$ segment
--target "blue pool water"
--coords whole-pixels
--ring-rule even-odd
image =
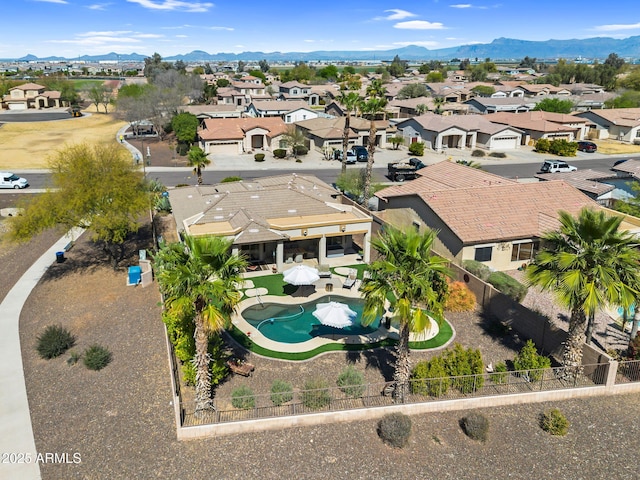
[[[366,327],[361,325],[362,312],[364,300],[333,296],[330,297],[322,297],[314,301],[302,304],[290,305],[285,305],[270,303],[260,304],[248,307],[242,313],[243,318],[254,327],[258,327],[259,331],[266,337],[272,340],[285,343],[301,343],[318,336],[335,334],[342,335],[362,335],[372,333],[380,327],[380,318],[376,320]],[[325,303],[329,301],[334,301],[344,303],[357,313],[352,326],[342,329],[333,328],[323,325],[313,315],[317,303]]]

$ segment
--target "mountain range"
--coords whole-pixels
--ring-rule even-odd
[[[196,50],[189,53],[164,57],[168,61],[201,62],[257,61],[263,59],[273,63],[292,61],[391,61],[396,55],[403,60],[413,61],[463,59],[519,60],[526,56],[542,60],[554,60],[560,58],[571,60],[578,58],[597,59],[604,59],[611,53],[615,53],[621,57],[634,62],[640,60],[640,36],[634,36],[623,39],[616,39],[608,37],[599,37],[583,39],[531,41],[503,38],[499,38],[485,44],[475,44],[432,50],[419,46],[412,45],[401,48],[381,51],[324,51],[302,52],[264,52],[220,53],[211,54],[201,50]],[[31,54],[18,59],[6,59],[16,61],[54,61],[77,60],[92,62],[104,61],[137,62],[143,61],[148,56],[135,53],[121,54],[112,52],[104,55],[87,55],[70,59],[62,57],[51,57],[39,58]]]

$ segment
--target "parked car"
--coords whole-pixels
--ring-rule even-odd
[[[26,179],[18,176],[12,173],[6,172],[0,172],[0,188],[5,188],[20,189],[28,187],[29,185]]]
[[[357,161],[363,162],[368,161],[368,157],[369,155],[366,147],[362,146],[352,146],[351,151],[355,153],[357,158]]]
[[[578,141],[578,150],[585,152],[592,153],[597,151],[597,146],[595,143],[587,141]]]
[[[409,158],[411,159],[388,163],[388,176],[392,181],[401,182],[408,180],[414,180],[417,176],[417,171],[427,166],[422,161],[417,158]]]
[[[346,162],[344,163],[351,164],[355,164],[357,160],[357,155],[351,150],[347,150],[347,155]],[[334,159],[342,161],[343,156],[342,154],[342,150],[335,150],[334,153]]]
[[[548,173],[571,172],[576,171],[577,167],[570,165],[563,161],[548,160],[544,162],[540,169],[540,173]]]

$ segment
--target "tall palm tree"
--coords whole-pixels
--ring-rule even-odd
[[[188,153],[188,165],[193,167],[193,171],[196,176],[198,181],[198,185],[202,185],[202,170],[212,162],[207,158],[207,157],[204,151],[200,147],[196,146],[192,146]]]
[[[357,108],[361,101],[361,98],[357,92],[353,92],[342,91],[340,95],[339,100],[346,112],[342,143],[343,148],[342,163],[342,169],[341,171],[342,175],[346,174],[347,168],[347,158],[346,153],[348,149],[350,126],[350,122],[351,112]]]
[[[371,278],[363,281],[362,291],[365,299],[363,323],[368,324],[385,313],[385,303],[389,301],[393,318],[399,324],[400,338],[396,348],[396,354],[394,378],[395,383],[394,398],[397,402],[403,402],[408,391],[408,382],[410,377],[409,344],[409,332],[423,332],[430,324],[429,316],[440,322],[443,317],[443,306],[448,291],[445,277],[449,275],[446,259],[431,254],[432,245],[436,237],[436,232],[429,230],[421,234],[414,229],[403,231],[386,226],[384,232],[372,241],[372,245],[381,257],[370,265]]]
[[[366,169],[364,192],[364,201],[363,203],[366,207],[372,194],[371,188],[372,170],[374,161],[374,157],[376,145],[376,136],[377,128],[375,123],[377,114],[384,112],[384,109],[387,103],[386,99],[382,97],[372,97],[360,105],[361,110],[363,114],[370,115],[370,125],[368,149],[368,159]]]
[[[567,376],[575,376],[581,371],[582,347],[586,338],[590,339],[593,323],[589,321],[599,309],[607,305],[618,305],[628,309],[638,294],[640,275],[638,271],[640,252],[637,248],[637,240],[628,232],[619,230],[623,216],[609,216],[603,211],[584,208],[576,218],[564,211],[560,212],[559,220],[561,225],[559,229],[543,235],[543,247],[526,271],[528,283],[554,293],[561,303],[570,310],[568,337],[562,353],[562,362]]]
[[[214,332],[219,332],[229,324],[231,314],[240,299],[240,295],[235,285],[240,281],[240,273],[246,266],[246,259],[230,253],[231,241],[218,237],[194,237],[186,235],[183,244],[177,243],[162,247],[156,256],[156,276],[165,298],[165,308],[176,314],[193,316],[195,328],[194,333],[196,352],[192,361],[196,369],[195,402],[195,413],[199,414],[212,408],[210,363],[211,359],[208,349],[209,335]]]

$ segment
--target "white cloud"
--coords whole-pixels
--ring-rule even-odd
[[[221,31],[234,31],[234,28],[230,27],[217,26],[208,27],[212,30]]]
[[[140,38],[145,39],[152,38],[150,39],[164,38],[164,35],[156,34],[144,34],[140,33],[142,34],[136,34],[132,36],[135,38]]]
[[[395,24],[394,28],[402,29],[421,30],[438,30],[445,29],[444,24],[437,22],[431,22],[420,20],[415,20],[411,21],[401,22]]]
[[[95,4],[87,6],[88,9],[102,11],[106,10],[107,7],[113,4],[111,3],[105,3],[101,4]]]
[[[463,9],[472,8],[472,5],[470,4],[454,4],[449,6],[452,8]]]
[[[64,0],[34,0],[36,1],[46,3],[64,4],[68,4],[68,2]]]
[[[384,11],[386,13],[391,12],[391,14],[384,17],[377,17],[377,19],[382,20],[400,20],[406,18],[415,17],[416,15],[410,12],[404,10],[398,9],[389,9]]]
[[[115,37],[130,34],[134,32],[122,30],[120,31],[92,31],[84,33],[77,34],[77,36],[82,37],[102,37],[111,36]]]
[[[640,29],[640,22],[635,24],[616,24],[596,26],[594,30],[603,31],[608,31],[629,30]]]
[[[186,35],[175,35],[175,38],[188,38],[188,36]]]
[[[205,2],[191,2],[176,0],[127,0],[127,2],[136,3],[145,8],[153,10],[166,10],[171,11],[175,10],[196,13],[206,12],[215,5],[213,3]]]
[[[315,43],[315,41],[311,39],[307,39],[303,41],[306,43]]]

